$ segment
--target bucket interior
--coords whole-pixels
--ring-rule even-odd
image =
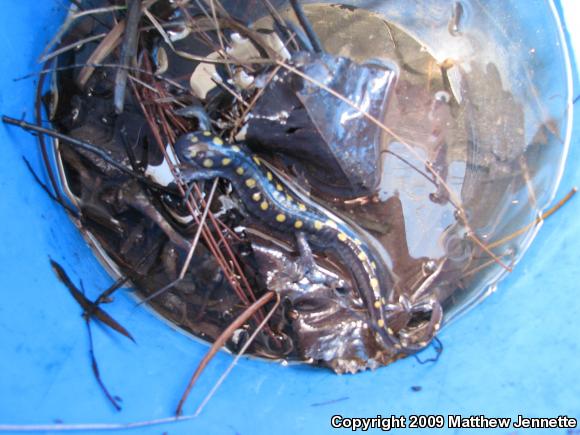
[[[498,292],[445,329],[440,336],[444,349],[437,363],[424,363],[412,357],[375,371],[339,376],[325,369],[242,358],[202,412],[192,421],[142,429],[143,433],[192,433],[268,433],[274,424],[282,431],[329,431],[332,415],[364,417],[419,414],[510,416],[579,416],[580,385],[576,382],[579,366],[576,322],[580,315],[577,291],[577,247],[580,242],[580,201],[574,200],[545,223],[521,264],[500,283]],[[22,130],[1,125],[3,157],[0,161],[0,184],[3,193],[0,232],[0,282],[4,299],[0,307],[0,424],[91,423],[123,423],[172,417],[180,396],[196,366],[209,347],[178,332],[149,311],[135,305],[135,300],[123,291],[105,309],[133,334],[136,345],[101,327],[93,327],[95,349],[102,377],[112,394],[122,398],[122,412],[116,412],[101,394],[91,371],[87,334],[80,308],[54,274],[49,263],[50,257],[62,264],[77,285],[81,280],[88,295],[95,296],[112,282],[65,213],[45,193],[34,180],[23,161],[24,156],[43,180],[45,175],[35,138]],[[36,59],[67,13],[62,2],[24,0],[5,6],[0,34],[1,114],[32,120],[36,76],[14,81],[41,68]],[[185,413],[192,414],[230,363],[233,356],[221,351],[209,365],[189,398]],[[570,153],[557,198],[564,196],[572,186],[580,184],[577,118]],[[566,9],[546,3],[546,26],[556,26]],[[539,19],[539,15],[519,13],[515,20]],[[424,359],[434,356],[429,348],[417,357]],[[570,80],[579,81],[576,70]]]

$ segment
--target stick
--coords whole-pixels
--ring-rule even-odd
[[[58,263],[51,259],[50,258],[50,263],[59,280],[67,287],[73,297],[83,309],[87,317],[94,317],[102,322],[117,332],[135,342],[135,341],[131,334],[121,325],[108,314],[88,299],[72,282],[62,267]]]
[[[578,189],[577,187],[573,187],[571,191],[554,206],[538,217],[532,222],[522,228],[507,236],[499,240],[489,244],[487,246],[488,249],[492,249],[505,243],[519,236],[546,219],[556,212],[562,207],[577,193]]]
[[[24,157],[22,157],[29,171],[34,179],[49,197],[49,198],[57,203],[65,209],[69,213],[73,216],[78,219],[80,216],[78,211],[73,209],[64,202],[64,200],[60,199],[49,190],[48,186],[41,181],[39,177],[36,173],[32,168],[30,162]]]
[[[94,350],[93,338],[90,323],[90,316],[86,316],[85,321],[87,329],[89,340],[89,352],[91,360],[91,367],[96,380],[99,386],[107,398],[115,408],[117,411],[121,411],[121,407],[115,399],[110,393],[101,378],[96,357]]]
[[[275,293],[273,292],[268,292],[260,298],[249,307],[228,326],[212,345],[210,349],[201,361],[191,378],[178,404],[176,411],[176,416],[180,416],[184,405],[195,383],[212,358],[234,333],[236,329],[240,327],[261,308],[273,298]]]
[[[63,134],[53,130],[42,127],[4,115],[2,115],[2,121],[7,124],[15,125],[29,131],[44,134],[68,143],[73,146],[83,149],[97,156],[124,173],[142,182],[153,189],[160,190],[167,193],[174,194],[176,193],[172,190],[153,182],[147,178],[129,169],[122,164],[111,158],[106,152],[94,145]]]
[[[123,67],[118,69],[115,77],[114,96],[114,105],[116,113],[119,114],[123,112],[128,72],[128,67],[132,59],[136,56],[138,47],[139,37],[138,27],[141,16],[141,0],[129,0],[127,19],[127,23],[124,30],[123,43],[121,50],[120,63]]]
[[[310,41],[314,51],[317,53],[320,53],[324,51],[321,43],[316,33],[313,29],[310,22],[305,15],[301,5],[298,0],[290,0],[291,5],[298,20],[300,24],[305,31]]]
[[[198,416],[222,384],[238,362],[239,360],[245,353],[249,347],[254,341],[257,335],[264,327],[276,310],[280,302],[280,297],[278,293],[276,293],[277,298],[276,302],[264,319],[248,339],[239,352],[206,396],[193,415]]]
[[[77,82],[80,88],[84,88],[95,69],[94,64],[98,64],[114,51],[121,41],[121,36],[125,29],[125,21],[119,21],[109,33],[95,49],[87,61],[87,65],[81,70],[77,78]]]

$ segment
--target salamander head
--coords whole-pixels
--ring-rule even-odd
[[[189,166],[193,169],[202,170],[222,166],[224,159],[227,163],[233,147],[224,144],[222,140],[208,131],[200,132],[188,133],[180,137],[175,144],[175,150],[180,162]]]

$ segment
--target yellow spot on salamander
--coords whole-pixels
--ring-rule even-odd
[[[240,147],[236,145],[232,145],[231,147],[231,151],[232,150],[235,152],[239,152],[241,151]]]
[[[306,211],[306,207],[303,203],[299,203],[298,206],[299,210],[304,211]]]
[[[203,134],[204,136],[208,137],[212,135],[213,134],[209,131],[204,131]]]
[[[213,165],[213,161],[210,159],[206,159],[202,161],[204,162],[202,163],[205,168],[211,168]]]
[[[260,204],[260,208],[265,211],[266,210],[267,210],[269,206],[268,202],[264,201]]]
[[[374,307],[378,309],[380,309],[381,305],[382,305],[380,301],[378,300],[374,302]]]
[[[222,159],[222,164],[223,166],[227,166],[231,163],[231,159],[227,158],[223,158],[225,159]]]
[[[303,224],[304,223],[300,220],[296,220],[294,224],[294,226],[297,230],[298,229],[302,228]]]
[[[199,140],[197,136],[194,135],[189,138],[189,141],[194,144],[198,142]]]
[[[316,220],[314,223],[314,226],[316,230],[321,230],[323,227],[323,223],[320,221]]]
[[[288,194],[286,194],[286,199],[288,202],[292,202],[293,200],[292,196]]]
[[[236,169],[236,173],[239,175],[243,175],[245,171],[243,167],[239,167],[237,168]]]
[[[224,144],[221,138],[220,138],[216,136],[212,140],[214,144],[220,146]]]
[[[275,186],[278,191],[283,191],[283,186],[281,184],[277,183],[276,182],[276,186]]]
[[[362,241],[358,239],[355,239],[354,241],[356,245],[360,246],[362,245]]]
[[[197,151],[192,147],[191,146],[188,150],[190,158],[195,158],[197,154]]]
[[[269,170],[266,174],[267,179],[270,181],[274,180],[273,179],[273,176],[271,172]]]
[[[281,223],[284,222],[285,222],[286,218],[287,217],[283,214],[281,213],[276,215],[276,221]]]
[[[384,328],[384,321],[383,319],[379,319],[377,322],[378,326],[382,328],[383,326]]]
[[[346,234],[342,232],[339,232],[338,234],[338,238],[341,242],[345,242],[348,238]]]
[[[373,261],[372,260],[371,265],[372,269],[375,270],[376,270],[376,266],[377,267],[375,262]]]
[[[246,180],[245,183],[247,187],[252,188],[256,186],[256,180],[252,179],[254,178],[250,178]]]
[[[336,222],[330,219],[326,221],[326,225],[334,229],[337,229],[338,227]]]
[[[255,156],[252,156],[252,160],[256,163],[256,165],[260,166],[261,164],[261,162],[259,158]]]
[[[255,192],[257,193],[252,194],[252,200],[253,200],[257,202],[261,200],[261,193],[259,192]]]
[[[365,261],[367,258],[367,256],[365,252],[364,251],[361,251],[358,253],[358,257],[360,261]]]
[[[371,278],[370,281],[370,285],[372,289],[376,291],[379,287],[379,283],[377,279],[378,278]],[[379,302],[380,304],[380,301],[376,301]]]

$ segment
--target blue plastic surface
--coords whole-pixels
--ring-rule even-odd
[[[481,415],[515,418],[519,413],[533,418],[566,415],[580,419],[580,295],[579,290],[580,202],[578,198],[546,222],[523,261],[490,298],[444,330],[440,337],[446,348],[438,364],[419,365],[412,357],[382,369],[353,376],[336,376],[329,371],[297,366],[288,367],[255,360],[242,360],[198,418],[187,422],[139,429],[139,433],[191,433],[244,434],[312,432],[330,432],[330,417],[335,414],[370,417],[380,415],[441,414]],[[61,262],[77,284],[82,277],[88,294],[95,295],[111,282],[66,216],[33,181],[22,160],[23,154],[43,174],[35,139],[17,128],[0,125],[0,185],[1,189],[0,244],[0,424],[91,423],[123,423],[171,416],[181,392],[207,347],[181,335],[143,309],[136,308],[132,298],[123,293],[106,309],[126,326],[138,341],[136,345],[99,327],[94,330],[96,350],[104,380],[114,394],[123,397],[123,412],[115,412],[97,387],[89,363],[87,335],[78,305],[50,270],[48,255]],[[22,0],[18,2],[2,2],[0,36],[0,113],[32,119],[34,79],[13,82],[14,78],[39,69],[36,59],[64,16],[64,2]],[[205,372],[186,405],[186,414],[193,411],[229,363],[232,357],[221,352]],[[579,120],[577,116],[569,161],[558,196],[563,196],[573,185],[580,185]],[[498,433],[514,433],[512,428]]]

